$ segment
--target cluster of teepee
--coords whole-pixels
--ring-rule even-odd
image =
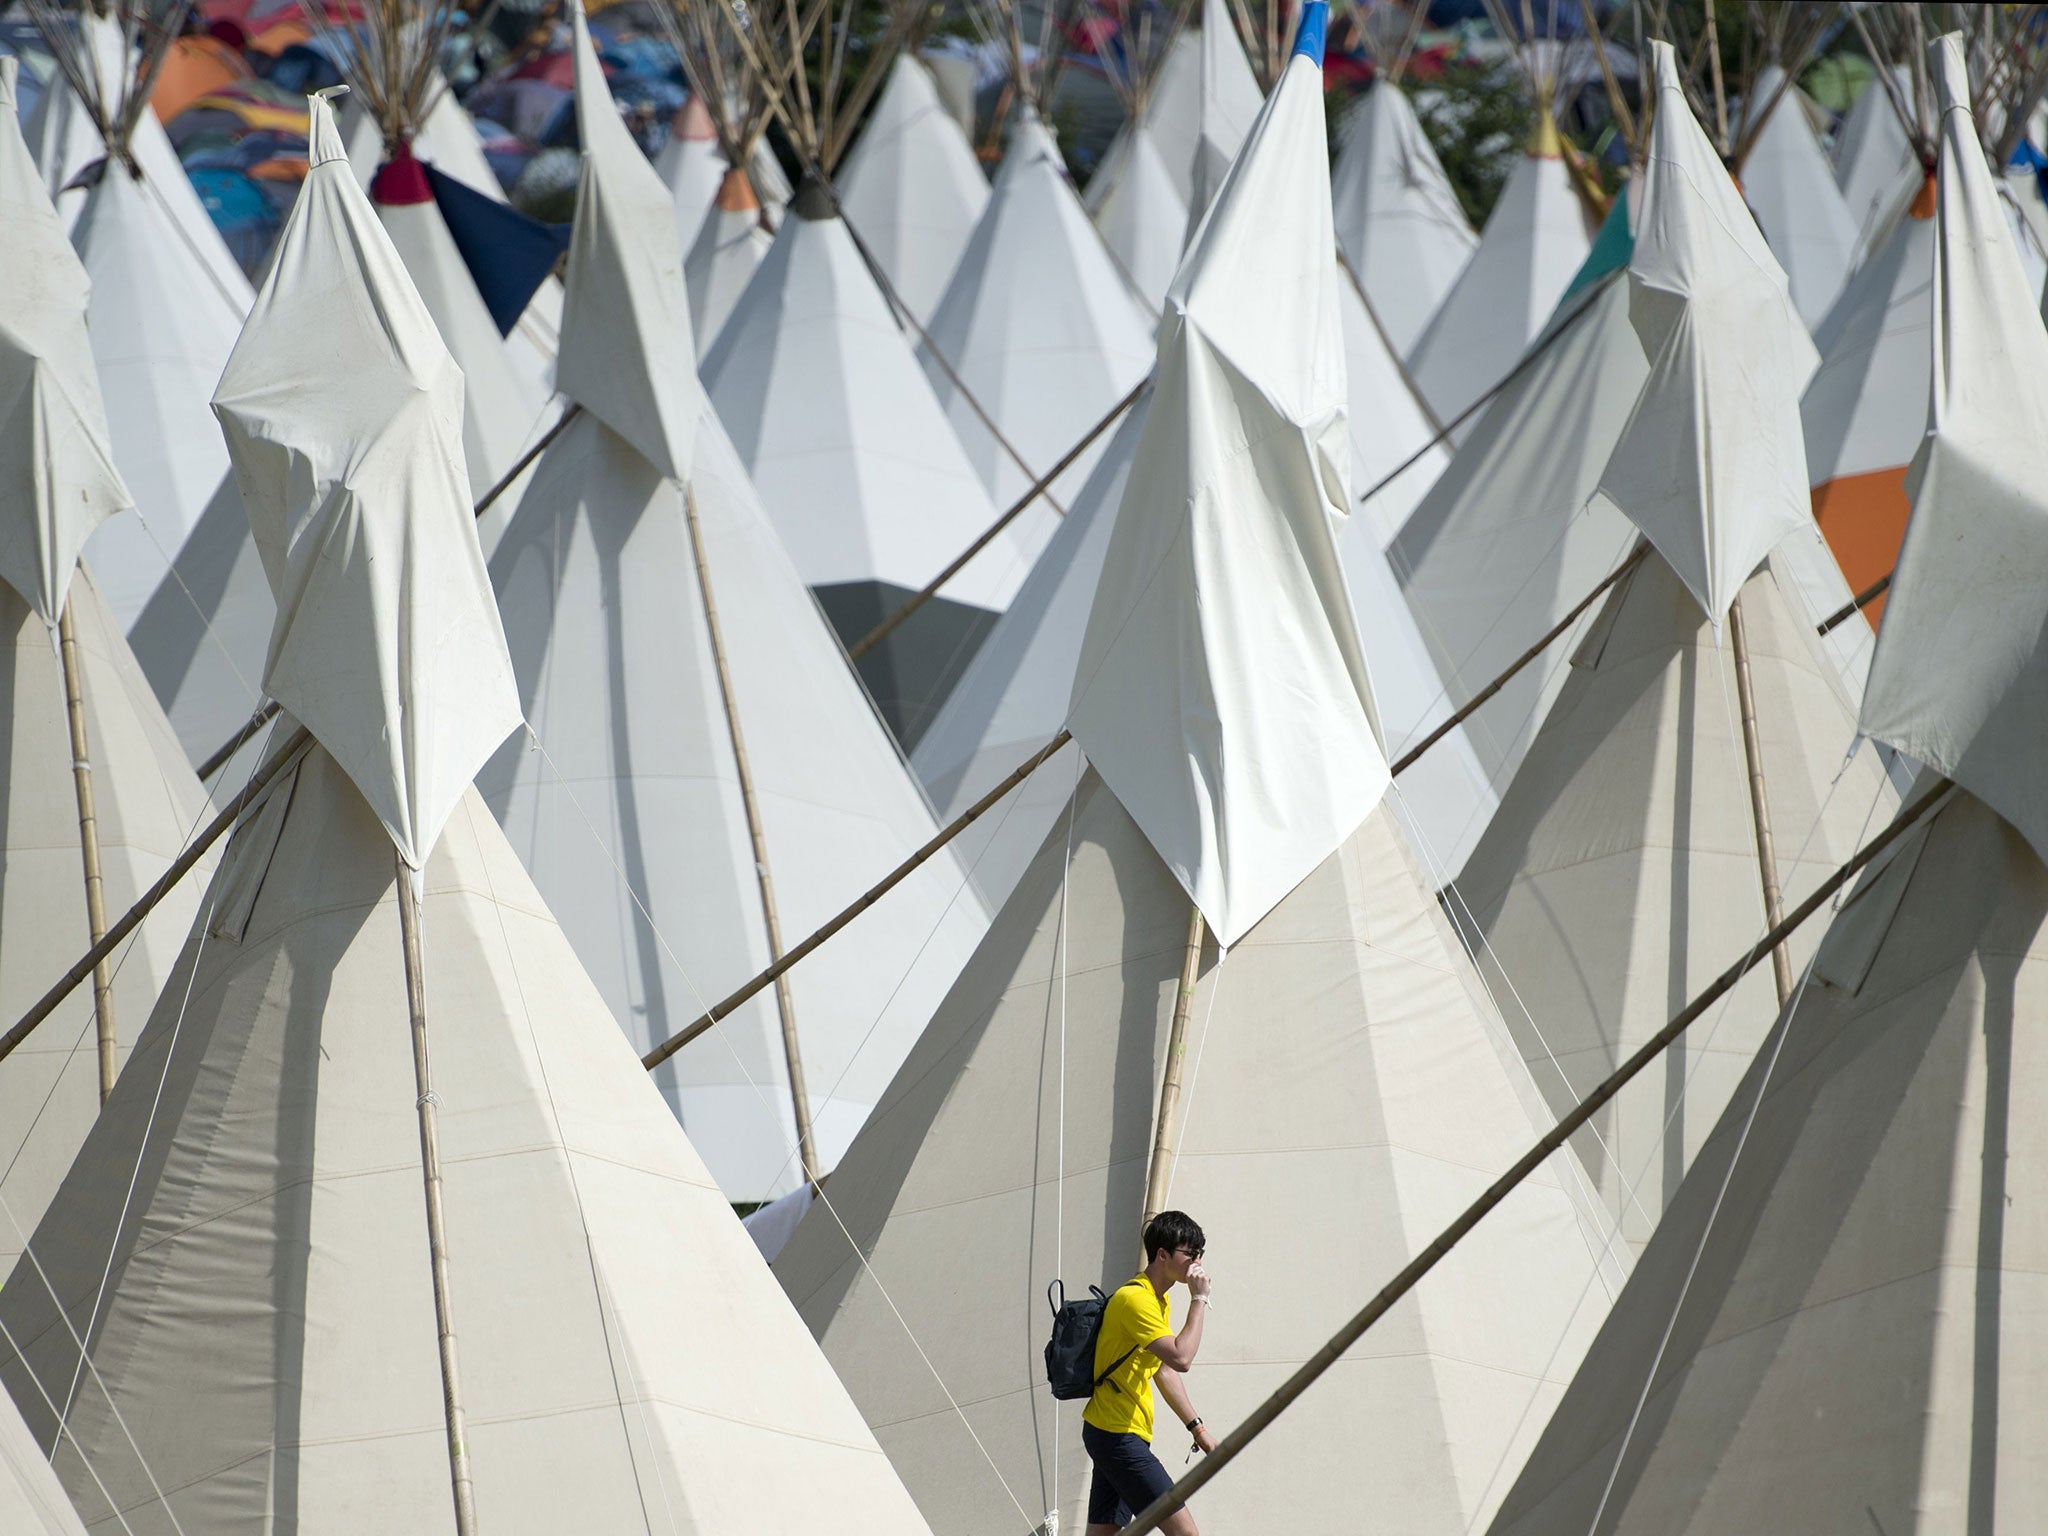
[[[311,22],[351,85],[311,99],[309,175],[257,286],[228,260],[147,105],[165,18],[124,0],[70,15],[31,0],[60,70],[24,134],[1,59],[0,605],[13,605],[0,851],[0,1531],[1028,1532],[1080,1528],[1091,1469],[1040,1371],[1047,1285],[1121,1278],[1147,1214],[1182,1206],[1205,1223],[1221,1301],[1194,1390],[1222,1430],[1314,1385],[1281,1430],[1230,1436],[1196,1502],[1207,1527],[1529,1532],[2023,1529],[2044,1501],[2032,1442],[2027,1001],[2044,918],[2048,352],[2029,186],[2003,173],[2048,70],[2021,18],[1936,40],[1917,8],[1756,7],[1731,51],[1652,6],[1632,106],[1605,38],[1488,5],[1536,124],[1484,229],[1471,227],[1406,89],[1422,18],[1362,20],[1379,78],[1332,135],[1322,96],[1327,7],[1108,4],[1090,23],[1125,124],[1082,189],[1052,128],[1077,8],[971,0],[961,17],[999,81],[988,174],[916,49],[931,12],[894,4],[855,48],[827,5],[666,7],[692,98],[651,161],[622,122],[582,3],[566,10],[582,171],[566,237],[512,211],[438,65],[453,14],[394,4]],[[1792,82],[1845,25],[1882,68],[1828,157]],[[1558,124],[1597,59],[1630,173],[1611,200]],[[1427,1249],[1432,1267],[1342,1353],[1322,1349],[1385,1278]],[[1633,1057],[1704,992],[1713,1006],[1647,1066]]]

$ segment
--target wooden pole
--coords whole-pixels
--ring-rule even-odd
[[[1063,728],[1055,737],[874,886],[770,966],[701,1015],[689,1025],[644,1055],[642,1065],[651,1071],[768,985],[846,926],[975,821],[1071,740],[1071,733]]]
[[[66,702],[90,941],[93,948],[99,949],[107,931],[93,776],[72,605],[68,595],[59,618],[59,648]],[[112,1092],[119,1065],[110,951],[102,954],[92,969],[97,1040],[99,1097],[103,1105]]]
[[[1650,547],[1647,542],[1639,540],[1633,552],[1550,629],[1511,663],[1507,668],[1392,765],[1391,771],[1396,777],[1420,758],[1426,751],[1473,714],[1558,638],[1606,591],[1620,581],[1644,559]]]
[[[520,457],[484,494],[473,506],[473,515],[479,520],[488,510],[518,478],[556,439],[578,415],[582,409],[580,404],[571,402],[553,426]]]
[[[1870,586],[1855,595],[1849,603],[1831,614],[1817,626],[1817,635],[1824,636],[1862,611],[1887,591],[1892,579],[1891,573],[1887,573]]]
[[[1191,908],[1182,966],[1171,1020],[1142,1219],[1147,1225],[1161,1212],[1178,1146],[1179,1105],[1187,1032],[1206,929],[1200,907]]]
[[[196,776],[203,782],[210,779],[279,712],[281,705],[274,699],[263,703],[242,727],[198,767]]]
[[[935,578],[848,650],[848,660],[858,661],[927,602],[1044,492],[1047,486],[1072,464],[1089,446],[1131,406],[1150,383],[1149,373],[1078,441],[1073,447]]]
[[[293,758],[310,739],[310,733],[302,726],[183,852],[129,910],[109,927],[103,937],[44,994],[0,1040],[0,1060],[11,1054],[118,945],[184,877]]]
[[[400,925],[417,1096],[416,1103],[444,1403],[444,1415],[457,1536],[475,1536],[476,1516],[449,1280],[449,1257],[444,1218],[442,1174],[438,1143],[438,1100],[432,1091],[419,904],[421,877],[394,850]]]
[[[1888,828],[1867,844],[1601,1084],[1590,1092],[1321,1348],[1220,1442],[1218,1447],[1124,1528],[1120,1536],[1144,1536],[1230,1463],[1316,1381],[1524,1179],[1565,1146],[1569,1138],[1753,968],[1766,950],[1781,943],[1844,885],[1931,810],[1953,786],[1943,779],[1907,808]]]
[[[1752,678],[1741,597],[1739,592],[1730,605],[1729,618],[1754,838],[1767,927],[1775,930],[1782,921],[1782,903],[1758,729]],[[1787,945],[1779,943],[1770,951],[1778,1004],[1781,1008],[1791,996],[1794,981]]]
[[[783,958],[783,947],[767,845],[713,592],[694,490],[684,485],[683,498],[702,606],[756,869],[759,898],[771,965]],[[791,990],[785,969],[773,979],[801,1161],[806,1181],[815,1185],[819,1172],[811,1112]]]

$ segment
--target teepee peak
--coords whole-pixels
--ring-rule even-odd
[[[1912,507],[1863,701],[1861,729],[1955,779],[2015,826],[2038,853],[2048,857],[2048,814],[2038,793],[2044,711],[2048,711],[2048,659],[2042,647],[2048,596],[2038,576],[2048,554],[2048,346],[1977,131],[1961,40],[1952,33],[1931,48],[1940,118],[1939,203],[1936,218],[1931,386],[1927,432],[1907,478]]]
[[[1069,718],[1076,740],[1226,945],[1235,941],[1343,840],[1376,805],[1390,781],[1333,528],[1351,507],[1345,374],[1319,65],[1297,53],[1253,129],[1169,292],[1152,402],[1107,552],[1075,679]],[[1291,679],[1283,700],[1262,680]]]
[[[1798,399],[1818,360],[1780,268],[1687,102],[1672,45],[1652,43],[1657,108],[1648,158],[1641,215],[1629,268],[1631,320],[1652,369],[1595,493],[1638,524],[1717,626],[1750,574],[1780,539],[1804,526],[1811,515]]]
[[[16,58],[0,58],[0,266],[9,276],[0,294],[0,527],[0,578],[22,595],[48,626],[57,623],[85,540],[105,518],[133,504],[112,459],[106,419],[86,326],[90,284],[37,172],[15,115]]]
[[[476,536],[461,437],[463,380],[352,171],[326,99],[311,100],[311,166],[265,282],[213,399],[277,608],[263,686],[328,748],[378,815],[407,863],[420,869],[476,769],[521,720],[509,657]]]
[[[557,381],[562,393],[595,414],[670,478],[687,478],[706,395],[689,361],[696,357],[673,198],[620,119],[590,37],[582,5],[573,9],[577,119],[584,157],[568,269]]]

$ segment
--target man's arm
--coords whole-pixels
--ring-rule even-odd
[[[1201,1341],[1204,1320],[1208,1311],[1210,1279],[1197,1263],[1190,1270],[1188,1281],[1191,1297],[1187,1319],[1178,1335],[1163,1336],[1146,1346],[1167,1366],[1182,1374],[1192,1369]]]
[[[1192,1424],[1198,1417],[1191,1400],[1183,1374],[1172,1367],[1162,1364],[1155,1377],[1155,1383],[1160,1393],[1183,1424]],[[1216,1439],[1205,1424],[1196,1424],[1191,1432],[1196,1446],[1205,1453],[1215,1449]]]

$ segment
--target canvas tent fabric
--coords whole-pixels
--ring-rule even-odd
[[[685,256],[684,273],[692,337],[700,359],[712,344],[771,246],[773,237],[761,225],[761,208],[743,171],[729,169],[717,200]]]
[[[687,478],[705,395],[694,369],[674,362],[695,356],[682,272],[683,252],[672,223],[672,204],[613,103],[580,3],[572,8],[577,117],[582,148],[582,171],[568,265],[576,279],[568,285],[556,382],[561,392],[596,413],[668,479]]]
[[[1147,391],[1109,434],[1104,452],[1005,613],[996,621],[910,758],[942,824],[953,820],[1041,748],[1066,722],[1080,650],[1110,537],[1151,401]],[[1066,806],[1074,787],[1079,749],[1070,743],[955,839],[953,846],[993,911],[1002,905]]]
[[[2030,1086],[2036,1079],[2027,1018],[2040,1016],[2048,874],[2024,839],[1974,797],[1959,792],[1882,870],[1868,873],[1821,947],[1818,978],[1765,1042],[1502,1509],[1496,1536],[1585,1531],[1611,1478],[1602,1531],[1716,1533],[1763,1529],[1999,1530],[2025,1525],[2047,1492],[2031,1432],[2038,1337],[2039,1240],[2025,1196],[2039,1171]]]
[[[990,188],[965,134],[941,102],[929,68],[914,55],[899,54],[861,134],[835,178],[842,211],[913,316],[928,326],[990,197]]]
[[[1918,156],[1883,85],[1873,78],[1846,114],[1837,133],[1834,146],[1834,165],[1844,201],[1857,229],[1859,254],[1871,249],[1902,189],[1917,186],[1922,177]],[[1893,72],[1904,100],[1914,97],[1910,71],[1903,65],[1893,65]]]
[[[0,58],[0,233],[9,279],[0,297],[0,508],[0,578],[31,604],[47,626],[56,624],[81,550],[90,533],[109,516],[133,505],[108,449],[106,416],[86,331],[90,283],[42,186],[14,115],[17,59]]]
[[[328,105],[317,98],[311,108],[311,166],[259,297],[214,397],[257,548],[278,606],[263,689],[305,723],[352,777],[410,868],[421,869],[447,817],[482,762],[520,722],[516,689],[475,533],[461,442],[463,379],[395,248],[352,175]]]
[[[84,1536],[84,1528],[67,1496],[11,1402],[0,1396],[0,1523],[23,1536]]]
[[[1421,393],[1441,422],[1451,422],[1501,380],[1539,332],[1589,251],[1590,233],[1583,204],[1566,165],[1555,123],[1545,114],[1524,154],[1515,164],[1473,253],[1406,358]]]
[[[1819,141],[1798,102],[1797,86],[1784,87],[1784,71],[1772,64],[1760,72],[1750,91],[1756,109],[1769,111],[1740,169],[1742,193],[1785,273],[1794,303],[1808,328],[1818,327],[1839,294],[1862,249],[1859,226],[1840,190]]]
[[[159,212],[168,220],[170,234],[187,248],[185,253],[214,285],[247,309],[248,281],[206,211],[162,125],[153,110],[141,111],[126,146]],[[61,72],[54,73],[23,129],[66,230],[73,230],[91,196],[88,188],[71,186],[89,166],[109,155],[94,113],[78,96]],[[77,43],[80,64],[97,83],[102,100],[115,110],[135,87],[132,57],[119,15],[80,7]]]
[[[1012,505],[1149,372],[1154,355],[1153,318],[1117,267],[1069,184],[1059,148],[1027,103],[1017,109],[1004,162],[986,207],[929,322],[920,360],[948,420],[997,508]],[[1011,526],[1029,558],[1044,546],[1062,506],[1078,493],[1103,445],[1100,437],[1049,486],[1051,502],[1041,499]],[[1022,467],[967,400],[969,392],[1029,468]]]
[[[1382,796],[1390,780],[1333,525],[1350,516],[1350,438],[1318,62],[1298,54],[1260,116],[1169,291],[1150,408],[1110,539],[1077,666],[1068,722],[1085,755],[1147,834],[1224,945],[1230,945],[1353,830]],[[1287,697],[1275,700],[1267,680],[1289,678]],[[1248,589],[1262,593],[1257,604],[1233,599]]]
[[[1175,185],[1154,131],[1142,116],[1125,124],[1123,157],[1112,187],[1092,216],[1104,242],[1139,297],[1156,312],[1164,305],[1166,291],[1178,266],[1188,222],[1185,199]]]
[[[1351,605],[1372,677],[1373,698],[1388,758],[1397,759],[1447,719],[1454,706],[1396,576],[1388,546],[1449,461],[1450,449],[1435,441],[1439,428],[1422,405],[1356,279],[1339,256],[1337,290],[1346,367],[1351,447],[1352,514],[1340,527],[1337,542],[1351,594]],[[1460,726],[1438,740],[1401,778],[1396,811],[1433,874],[1444,879],[1460,865],[1497,804],[1485,770]]]
[[[1396,355],[1407,356],[1457,280],[1479,242],[1406,95],[1395,80],[1383,77],[1346,113],[1333,174],[1335,224],[1340,245],[1385,326]]]
[[[689,249],[710,209],[727,167],[710,112],[694,92],[675,118],[653,164],[671,193],[679,242],[685,250]]]
[[[1896,199],[1887,229],[1814,336],[1822,360],[1801,401],[1814,517],[1853,591],[1861,592],[1894,567],[1907,519],[1906,470],[1925,432],[1931,342],[1935,188],[1932,178],[1909,187]],[[1865,611],[1872,624],[1880,624],[1888,598],[1881,595]]]
[[[1217,194],[1262,107],[1263,95],[1234,27],[1226,0],[1203,0],[1195,97],[1195,136],[1192,142],[1188,188],[1189,240]]]
[[[1930,352],[1932,376],[1926,433],[1907,479],[1913,506],[1862,709],[1862,730],[1956,780],[2018,829],[2039,854],[2048,853],[2048,820],[2039,805],[2039,747],[2048,705],[2039,653],[2047,613],[2032,573],[2048,555],[2048,498],[2041,486],[2048,453],[2048,343],[1977,137],[1960,45],[1947,38],[1936,49],[1941,151]]]
[[[1718,628],[1741,587],[1774,545],[1809,523],[1806,464],[1800,432],[1799,395],[1818,360],[1785,274],[1754,224],[1687,102],[1672,45],[1656,41],[1651,47],[1657,107],[1644,176],[1642,212],[1629,269],[1631,323],[1650,363],[1649,376],[1603,473],[1595,496],[1623,513],[1642,530]]]
[[[1162,163],[1183,206],[1192,194],[1193,159],[1200,132],[1202,45],[1199,30],[1184,25],[1173,40],[1152,84],[1142,118],[1161,155]],[[1132,150],[1132,127],[1127,119],[1103,153],[1084,193],[1084,204],[1098,221],[1105,203],[1120,184]],[[1186,229],[1176,233],[1176,239],[1185,241]]]
[[[72,620],[105,899],[111,911],[125,910],[180,851],[204,800],[91,577],[76,567],[79,545],[94,522],[128,500],[111,460],[84,324],[88,299],[85,275],[34,169],[13,112],[16,60],[0,57],[0,271],[0,398],[12,402],[0,419],[0,510],[0,623],[8,636],[0,727],[7,741],[0,789],[0,1009],[18,1018],[90,943],[66,684],[53,630],[67,608]],[[81,987],[13,1053],[0,1077],[0,1257],[11,1266],[97,1113],[99,1076],[93,993]],[[189,888],[172,894],[123,952],[113,977],[113,1023],[122,1056],[155,997],[198,895]],[[0,1423],[0,1524],[14,1499],[29,1498],[9,1439],[19,1427]]]
[[[1626,198],[1609,213],[1607,228],[1623,238],[1589,261],[1535,343],[1526,366],[1471,423],[1455,454],[1390,545],[1390,558],[1452,704],[1464,705],[1548,630],[1624,558],[1636,534],[1616,511],[1588,503],[1648,372],[1630,320],[1627,281],[1620,275],[1630,253]],[[1542,653],[1467,721],[1465,732],[1491,784],[1505,788],[1563,680],[1572,642],[1567,638]]]
[[[154,112],[141,111],[126,145],[135,165],[109,153],[93,113],[60,74],[54,77],[25,128],[50,193],[93,282],[89,330],[117,465],[135,498],[135,512],[110,517],[87,546],[92,564],[120,625],[132,625],[197,519],[227,481],[227,457],[204,407],[254,293],[207,214]],[[119,18],[83,11],[77,41],[81,65],[93,73],[105,102],[118,105],[132,87],[132,62]],[[64,190],[91,162],[105,160],[105,169],[93,187]]]
[[[121,1083],[34,1240],[48,1283],[24,1264],[0,1292],[8,1389],[34,1404],[31,1377],[63,1389],[79,1362],[62,1315],[83,1332],[97,1304],[91,1367],[72,1407],[55,1465],[91,1530],[170,1530],[159,1487],[183,1529],[453,1531],[393,858],[382,824],[322,748],[310,747],[230,845],[219,886]],[[896,1478],[605,1010],[488,812],[467,792],[424,871],[423,930],[455,1308],[478,1507],[495,1530],[608,1529],[916,1532],[924,1528]],[[52,1415],[30,1407],[30,1430],[50,1443]]]
[[[699,429],[699,464],[686,489],[663,479],[600,421],[581,417],[549,448],[491,563],[537,748],[515,738],[479,776],[483,790],[639,1053],[651,1049],[770,962],[758,881],[686,520],[685,493],[695,500],[785,944],[813,931],[935,833],[931,814],[847,670],[712,412]],[[790,975],[790,995],[822,1167],[832,1167],[979,938],[987,915],[951,851],[944,851]],[[768,990],[657,1071],[655,1080],[731,1199],[761,1201],[800,1183],[775,995]]]
[[[1394,565],[1453,702],[1465,703],[1557,623],[1625,559],[1637,534],[1612,507],[1592,501],[1594,490],[1648,375],[1648,364],[1629,317],[1629,290],[1620,273],[1633,251],[1625,197],[1611,211],[1599,242],[1513,381],[1474,419],[1467,439],[1390,547]],[[1591,611],[1505,685],[1465,723],[1466,735],[1494,787],[1505,789],[1562,685],[1570,657],[1594,623]],[[1781,587],[1816,624],[1852,595],[1817,529],[1810,526],[1780,542],[1774,558]],[[1849,698],[1860,698],[1872,643],[1868,626],[1851,623],[1832,629],[1821,645]]]
[[[853,645],[940,572],[995,521],[997,511],[932,393],[926,378],[822,186],[811,185],[793,202],[769,252],[700,366],[704,383],[779,533],[843,642]],[[934,599],[860,662],[862,680],[906,750],[929,723],[956,671],[1013,595],[1030,562],[1023,545],[1006,529]]]
[[[702,404],[689,478],[669,476],[613,426],[648,419],[655,384],[629,378],[575,398],[584,409],[546,452],[491,562],[533,741],[510,741],[479,776],[485,795],[639,1053],[663,1041],[773,959],[744,796],[753,795],[782,935],[790,943],[839,911],[935,833],[931,815],[841,657],[712,409]],[[834,1162],[981,935],[986,915],[950,851],[942,851],[840,939],[806,960],[788,984],[821,1167]],[[655,1081],[731,1199],[758,1202],[801,1182],[777,995],[769,991],[724,1019],[717,1034],[658,1068]],[[629,238],[570,272],[571,316],[611,317],[584,302],[583,287],[625,281],[647,297],[633,354],[661,357],[688,337],[652,329],[682,302],[682,279],[648,244]],[[737,723],[729,721],[710,624],[715,607]],[[593,142],[591,169],[609,176],[609,158],[638,150]],[[748,758],[743,782],[735,729]]]
[[[395,190],[392,182],[379,181],[373,192],[377,215],[464,379],[462,437],[471,501],[481,497],[510,468],[539,431],[546,412],[546,391],[533,374],[519,365],[516,350],[498,330],[430,192],[419,198]],[[425,177],[407,151],[407,163],[420,191],[426,191]]]
[[[1766,932],[1732,654],[1674,571],[1653,551],[1606,599],[1541,728],[1458,882],[1458,900],[1480,963],[1534,1077],[1556,1114],[1564,1113]],[[1843,862],[1894,802],[1882,771],[1867,751],[1841,772],[1855,733],[1854,706],[1812,634],[1811,622],[1768,564],[1742,590],[1762,762],[1784,903],[1788,909]],[[1632,1244],[1643,1244],[1742,1075],[1776,1011],[1769,968],[1761,965],[1740,983],[1726,1004],[1572,1142]],[[1820,937],[1810,926],[1789,943],[1795,972]]]
[[[1088,1475],[1075,1412],[1053,1403],[1040,1375],[1047,1283],[1119,1278],[1136,1266],[1153,1116],[1187,927],[1187,898],[1113,794],[1091,772],[825,1191],[862,1255],[856,1260],[830,1211],[813,1209],[778,1258],[776,1272],[940,1536],[1021,1528],[1010,1499],[1079,1528]],[[1217,964],[1210,947],[1193,1001],[1185,1123],[1168,1198],[1204,1221],[1231,1324],[1209,1330],[1194,1390],[1211,1424],[1234,1424],[1351,1314],[1363,1279],[1391,1272],[1536,1136],[1541,1109],[1384,806]],[[1196,1501],[1205,1528],[1258,1529],[1276,1507],[1312,1526],[1341,1529],[1364,1506],[1398,1529],[1461,1529],[1486,1517],[1535,1433],[1619,1279],[1595,1269],[1606,1233],[1562,1158],[1546,1165],[1302,1404],[1316,1432],[1267,1435]],[[1169,1467],[1182,1464],[1188,1437],[1163,1413],[1155,1446]],[[977,1454],[938,1383],[958,1401],[997,1468]],[[905,1344],[906,1326],[932,1367]]]

